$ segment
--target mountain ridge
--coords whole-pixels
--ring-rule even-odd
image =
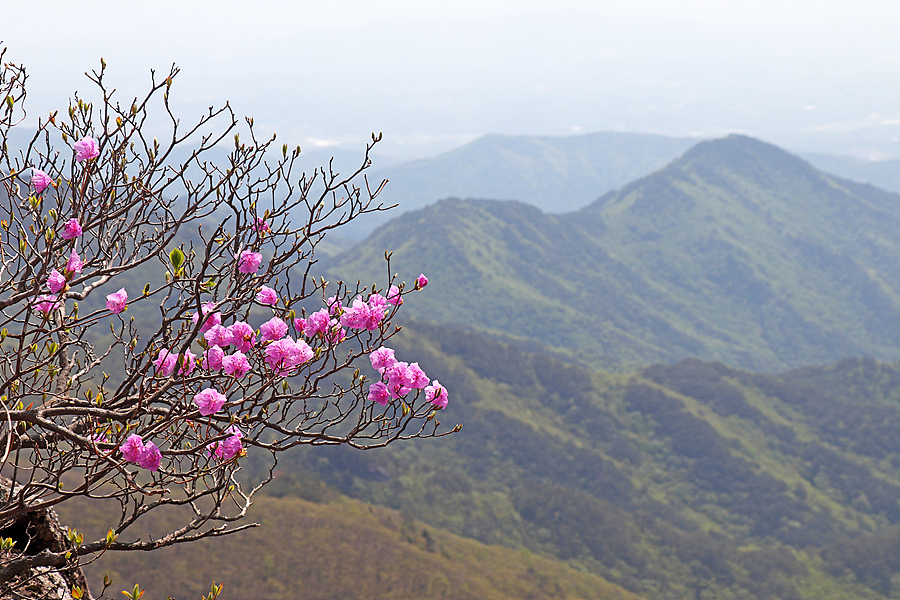
[[[579,211],[552,216],[518,202],[450,199],[397,217],[359,245],[327,262],[328,272],[345,278],[381,281],[384,270],[369,259],[393,250],[392,268],[409,282],[417,274],[404,269],[411,262],[434,277],[432,290],[441,300],[410,303],[413,316],[449,323],[464,323],[488,331],[543,343],[590,365],[619,369],[695,356],[741,367],[768,370],[828,362],[852,354],[869,354],[889,361],[900,356],[900,286],[900,247],[894,233],[900,226],[900,196],[827,175],[777,147],[741,135],[699,144],[661,170],[607,194]]]

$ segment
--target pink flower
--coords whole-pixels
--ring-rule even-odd
[[[409,373],[412,381],[412,385],[414,388],[421,389],[425,388],[428,384],[428,378],[419,366],[418,363],[411,363],[408,368]]]
[[[159,450],[153,442],[148,442],[141,453],[136,462],[141,467],[154,472],[158,470],[161,460],[161,454]]]
[[[262,261],[262,254],[248,250],[243,250],[238,259],[238,271],[242,273],[255,273],[258,269]]]
[[[307,325],[307,320],[303,318],[295,318],[293,323],[296,331],[301,334],[303,333]]]
[[[324,333],[328,331],[330,319],[327,309],[322,309],[312,314],[307,318],[304,333],[309,338],[313,337],[319,333]]]
[[[214,388],[206,388],[195,395],[192,402],[197,406],[201,415],[208,416],[216,413],[220,411],[224,405],[227,399],[224,395],[220,393]]]
[[[64,226],[61,235],[62,239],[73,239],[82,235],[83,231],[79,221],[75,218],[71,218]]]
[[[367,398],[370,401],[375,402],[385,407],[390,401],[391,395],[386,385],[381,382],[376,382],[370,386]]]
[[[220,324],[215,324],[208,331],[204,333],[204,337],[210,345],[214,346],[225,347],[231,344],[233,337],[231,330]]]
[[[249,361],[243,352],[238,351],[230,355],[225,356],[222,360],[222,366],[225,373],[239,379],[245,376],[249,371],[251,367],[250,366]]]
[[[215,326],[221,324],[221,312],[214,312],[205,319],[203,324],[200,328],[200,333],[205,333]],[[208,302],[201,305],[201,313],[206,316],[210,311],[215,309],[216,304],[212,302]],[[195,312],[191,317],[193,322],[196,326],[199,320],[199,315]]]
[[[404,362],[399,362],[386,369],[384,374],[388,379],[388,388],[391,394],[395,398],[399,398],[408,394],[414,388],[415,374],[410,371],[408,363]]]
[[[98,157],[99,155],[99,147],[97,142],[94,138],[86,136],[74,144],[74,149],[76,153],[76,161],[81,162]]]
[[[387,296],[387,302],[395,306],[400,306],[403,302],[399,288],[397,286],[392,285],[389,289]]]
[[[229,326],[228,329],[232,336],[231,345],[235,346],[238,350],[245,353],[250,351],[255,344],[255,332],[252,327],[244,322],[238,321]]]
[[[65,268],[65,271],[70,274],[81,273],[83,269],[84,264],[81,260],[79,256],[74,249],[71,252]]]
[[[47,281],[48,287],[52,293],[56,294],[63,290],[66,286],[66,278],[55,269],[50,274]]]
[[[140,435],[136,434],[131,434],[120,448],[126,461],[133,463],[137,463],[141,454],[144,450],[144,444]]]
[[[393,349],[386,347],[381,347],[370,353],[370,361],[373,367],[381,373],[383,374],[387,368],[397,364],[397,360],[395,358],[395,352]]]
[[[368,301],[368,305],[373,309],[378,308],[384,309],[387,305],[387,301],[385,297],[378,293],[374,293],[369,297]]]
[[[174,354],[165,349],[161,349],[158,354],[154,364],[157,376],[168,377],[174,372],[178,359],[178,354]]]
[[[222,369],[223,361],[225,354],[223,348],[213,345],[206,350],[203,357],[202,366],[204,369],[213,371]]]
[[[343,310],[340,319],[340,323],[345,326],[355,329],[366,329],[371,331],[377,329],[384,317],[384,310],[377,302],[372,302],[370,297],[370,304],[364,303],[360,297],[357,297],[352,306]]]
[[[288,330],[288,326],[284,321],[277,317],[274,317],[260,326],[260,333],[263,341],[275,341],[284,338]]]
[[[60,307],[60,303],[57,297],[53,295],[39,295],[32,303],[33,308],[36,310],[47,314]]]
[[[265,355],[266,362],[278,375],[285,376],[298,367],[311,359],[314,355],[312,349],[302,340],[295,341],[290,338],[285,338],[272,343],[266,348]]]
[[[115,314],[119,314],[127,309],[127,293],[124,287],[112,294],[106,295],[106,308]]]
[[[416,282],[416,287],[417,289],[421,289],[427,286],[428,282],[428,278],[423,274],[421,274],[417,277]]]
[[[52,183],[52,179],[43,171],[36,168],[32,168],[31,179],[31,183],[35,190],[36,195],[42,192]]]
[[[431,385],[424,388],[426,400],[432,403],[436,407],[440,409],[446,408],[448,404],[448,395],[446,389],[442,386],[438,380],[434,380]]]
[[[270,288],[266,286],[262,286],[260,290],[256,296],[256,301],[261,304],[271,306],[276,304],[278,300],[278,296],[274,289]]]
[[[257,217],[252,227],[256,231],[263,233],[271,230],[269,225],[262,217]]]
[[[222,460],[229,460],[241,454],[243,448],[241,440],[243,435],[236,426],[233,425],[228,428],[227,432],[233,434],[229,438],[217,443],[216,448],[214,453],[216,457]]]

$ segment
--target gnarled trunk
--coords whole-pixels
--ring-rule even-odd
[[[66,533],[60,524],[55,511],[48,509],[26,513],[10,522],[0,524],[0,538],[12,538],[15,542],[11,551],[0,555],[0,600],[73,600],[72,589],[79,586],[84,592],[83,598],[90,599],[85,578],[80,567],[69,564],[60,567],[46,564],[51,553],[64,552],[70,546]],[[8,497],[9,481],[0,477],[0,499],[5,503]]]

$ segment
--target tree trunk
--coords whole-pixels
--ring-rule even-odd
[[[65,531],[60,524],[55,511],[49,509],[27,513],[12,522],[0,523],[0,538],[11,538],[16,542],[10,553],[0,554],[0,574],[21,559],[34,557],[38,563],[42,554],[62,552],[71,547]],[[84,592],[83,599],[90,599],[85,578],[79,566],[70,564],[61,567],[49,566],[32,566],[14,573],[0,581],[0,600],[73,600],[72,589],[79,586]],[[5,504],[8,498],[9,480],[0,477],[0,504]]]

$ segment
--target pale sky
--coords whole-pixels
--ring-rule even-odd
[[[90,97],[85,71],[98,67],[101,55],[109,65],[107,79],[128,99],[146,88],[151,67],[164,72],[173,61],[182,68],[171,99],[186,122],[209,106],[229,99],[240,115],[252,115],[262,130],[305,148],[360,148],[373,130],[385,132],[384,151],[405,158],[431,155],[487,133],[560,135],[607,130],[702,136],[746,133],[799,152],[828,152],[875,158],[900,157],[900,0],[663,1],[637,0],[590,2],[582,0],[452,1],[401,0],[215,1],[169,2],[0,0],[0,39],[8,48],[6,59],[28,66],[31,115],[63,109],[76,88]]]

